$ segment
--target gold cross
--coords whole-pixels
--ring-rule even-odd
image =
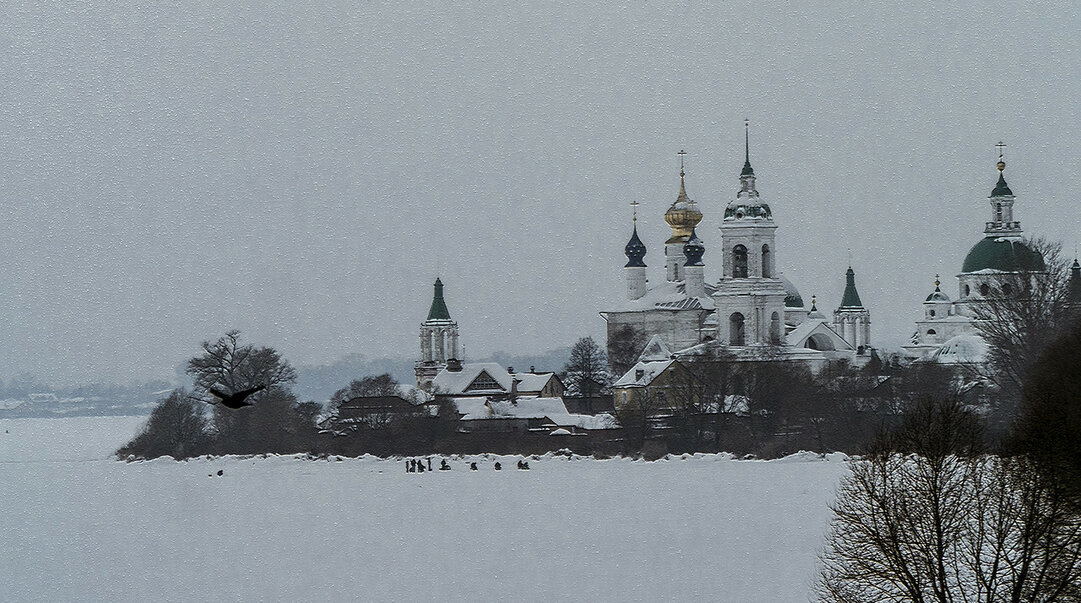
[[[1001,159],[1003,156],[1003,149],[1006,145],[1002,142],[1001,141],[994,145],[998,148],[999,152],[999,158]]]
[[[633,209],[633,216],[632,220],[636,223],[636,213],[637,207],[640,203],[635,200],[630,203]]]

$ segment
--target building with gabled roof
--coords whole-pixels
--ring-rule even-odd
[[[514,373],[512,367],[505,369],[496,363],[463,363],[457,362],[443,368],[432,380],[432,391],[436,396],[446,397],[492,395],[509,395],[514,394],[524,397],[561,397],[565,389],[562,382],[554,372],[540,373],[533,372],[523,373]]]

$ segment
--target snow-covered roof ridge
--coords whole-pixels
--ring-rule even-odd
[[[639,362],[643,362],[662,361],[671,359],[672,353],[664,343],[660,336],[655,334],[651,337],[649,341],[638,358]]]
[[[658,308],[682,310],[687,309],[694,309],[713,310],[715,306],[712,297],[716,290],[716,286],[707,282],[705,286],[706,295],[702,297],[690,297],[685,294],[685,281],[667,281],[657,286],[649,288],[644,296],[635,300],[622,300],[619,305],[609,310],[615,312],[629,312],[646,311]]]
[[[539,392],[556,374],[552,372],[542,373],[509,373],[507,369],[494,362],[463,363],[460,371],[441,370],[433,380],[433,386],[439,394],[459,395],[467,392],[474,393],[488,392],[495,393],[507,393],[511,391],[512,385],[512,378],[519,380],[518,390],[524,392]],[[481,389],[468,389],[483,372],[497,384],[499,388]]]

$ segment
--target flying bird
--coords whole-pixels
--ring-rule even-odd
[[[266,388],[266,385],[259,385],[252,388],[228,394],[214,388],[209,388],[209,393],[218,398],[221,405],[232,409],[238,409],[247,406],[253,405],[253,403],[247,400],[249,396]],[[212,404],[217,404],[214,402],[208,402]]]

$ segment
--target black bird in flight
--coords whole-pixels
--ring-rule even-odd
[[[253,405],[253,403],[247,400],[249,396],[266,388],[266,385],[258,385],[252,388],[228,394],[214,388],[209,388],[209,393],[218,398],[221,405],[231,409],[238,409],[247,406]],[[216,402],[210,402],[212,405]]]

